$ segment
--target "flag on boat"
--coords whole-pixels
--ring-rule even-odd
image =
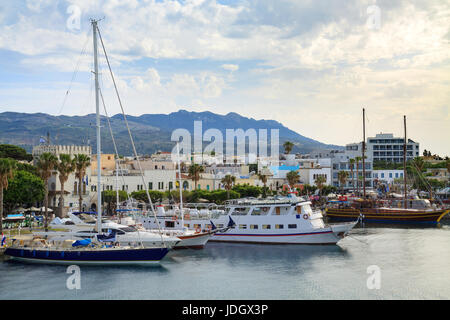
[[[211,230],[216,230],[217,229],[213,222],[211,221],[213,220],[210,220],[211,226]]]
[[[41,137],[39,141],[39,143],[44,143],[47,141],[45,139]]]
[[[3,247],[5,242],[6,242],[6,237],[2,232],[1,241],[1,247]]]

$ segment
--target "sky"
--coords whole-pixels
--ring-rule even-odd
[[[31,113],[40,112],[56,115],[82,115],[95,112],[93,85],[92,35],[90,18],[101,19],[99,26],[127,114],[168,113],[182,109],[192,111],[209,111],[221,114],[233,112],[256,119],[272,119],[303,135],[325,143],[341,145],[362,140],[362,108],[366,109],[366,137],[380,132],[403,136],[403,114],[407,117],[408,137],[420,143],[420,147],[442,156],[450,155],[450,1],[434,0],[389,1],[385,0],[303,0],[188,0],[184,1],[152,0],[16,0],[0,2],[0,112],[11,111]],[[100,56],[100,82],[110,115],[120,112],[104,58]]]

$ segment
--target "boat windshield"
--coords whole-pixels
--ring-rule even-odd
[[[133,227],[130,226],[126,227],[122,227],[118,229],[120,230],[127,233],[128,232],[134,232],[138,231]]]

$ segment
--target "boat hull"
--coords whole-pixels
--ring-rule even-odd
[[[42,249],[20,248],[7,248],[3,254],[10,257],[15,260],[38,263],[57,264],[74,264],[107,265],[137,264],[141,265],[159,263],[166,255],[170,249],[164,248],[139,248],[127,250],[120,249],[84,250],[50,250]]]
[[[331,225],[327,228],[320,231],[316,231],[299,233],[258,233],[250,233],[232,232],[235,230],[230,230],[225,233],[217,233],[209,240],[212,242],[226,242],[247,243],[270,244],[319,244],[324,245],[331,244],[335,244],[346,236],[349,231],[357,224],[357,220],[353,222]]]
[[[363,221],[367,222],[388,223],[413,223],[436,224],[446,215],[450,212],[450,210],[420,211],[414,211],[414,212],[402,210],[368,208],[359,210],[355,208],[327,208],[326,213],[327,217],[332,220],[344,221],[357,219],[362,213],[363,217]]]
[[[198,234],[182,236],[176,236],[181,240],[178,244],[174,246],[174,249],[181,249],[185,248],[190,249],[202,249],[210,239],[212,235],[213,234],[207,233],[200,233]]]

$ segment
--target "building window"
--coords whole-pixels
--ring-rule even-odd
[[[174,182],[170,181],[168,187],[170,190],[173,189],[173,183]]]
[[[151,182],[149,182],[149,190],[152,190],[153,188],[153,183]]]

